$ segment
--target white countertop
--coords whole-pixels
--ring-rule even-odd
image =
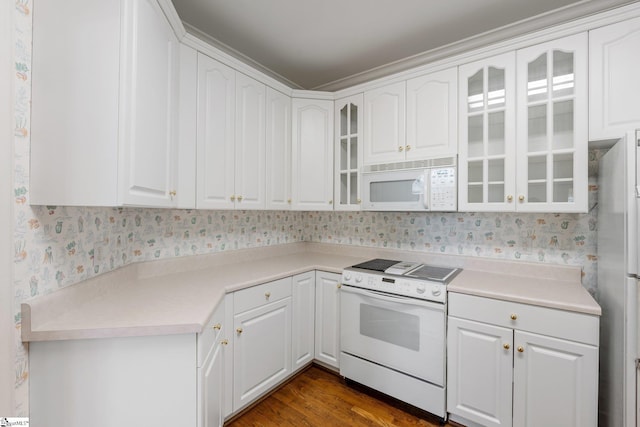
[[[542,264],[526,263],[352,246],[311,243],[290,244],[133,264],[63,289],[48,295],[35,298],[22,304],[22,341],[36,341],[190,333],[200,333],[215,309],[226,293],[259,284],[313,270],[341,273],[343,268],[377,257],[383,257],[465,268],[448,286],[449,292],[458,292],[592,314],[600,315],[600,308],[580,282],[581,268]]]

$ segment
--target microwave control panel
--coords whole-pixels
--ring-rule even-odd
[[[456,167],[432,168],[430,174],[430,182],[429,207],[431,211],[457,211],[457,194],[456,171]]]

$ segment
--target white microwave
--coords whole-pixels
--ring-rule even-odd
[[[456,157],[412,162],[368,166],[363,170],[362,179],[363,210],[376,211],[457,211],[457,178]]]

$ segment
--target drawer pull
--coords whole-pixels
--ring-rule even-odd
[[[221,344],[226,346],[227,344],[228,346],[228,341],[229,340],[225,339],[221,341]]]
[[[221,329],[221,325],[222,324],[218,323],[214,325],[213,325],[212,329],[220,331],[219,330]]]
[[[266,292],[265,294],[265,298],[268,299],[270,298],[271,294],[270,292]]]
[[[510,349],[510,345],[509,343],[505,343],[504,345],[503,343],[503,347],[505,350],[509,350]]]
[[[522,353],[524,352],[524,348],[522,346],[518,346],[517,349],[518,352]]]
[[[243,329],[241,328],[237,328],[236,331],[239,335],[240,334],[243,332]]]
[[[512,319],[510,320],[517,320],[517,315],[515,314],[511,314],[510,318]]]

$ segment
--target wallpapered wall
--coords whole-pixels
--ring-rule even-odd
[[[14,243],[15,341],[17,357],[15,362],[16,416],[26,416],[28,412],[28,354],[20,339],[20,302],[44,294],[133,262],[303,241],[397,248],[411,250],[583,266],[583,285],[594,294],[596,289],[596,207],[588,214],[569,214],[409,213],[279,212],[202,211],[118,208],[84,208],[28,206],[28,193],[32,0],[15,0],[15,104]],[[599,152],[591,152],[589,169],[595,173]],[[590,200],[595,200],[597,187],[593,184],[590,188]]]

